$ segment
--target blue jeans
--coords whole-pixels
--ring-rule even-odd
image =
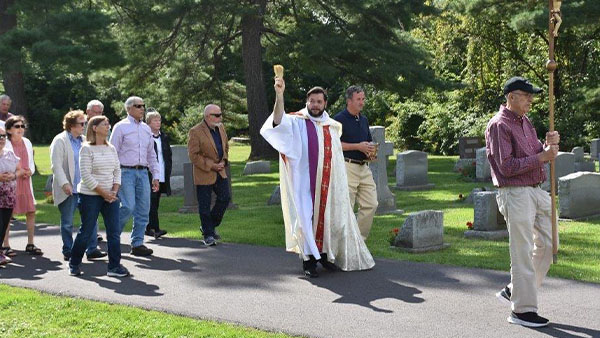
[[[199,215],[201,220],[202,230],[204,237],[214,236],[216,227],[219,226],[230,201],[230,195],[228,183],[228,179],[224,179],[219,175],[218,175],[215,183],[211,185],[196,185]],[[213,190],[216,195],[216,202],[211,210],[211,199]]]
[[[61,229],[61,235],[63,243],[62,251],[63,255],[70,256],[73,243],[73,239],[72,235],[73,231],[73,218],[75,210],[78,206],[78,194],[73,194],[58,205],[61,217],[60,223]],[[97,232],[98,228],[97,221],[86,250],[87,254],[89,254],[97,249]]]
[[[106,202],[101,196],[93,195],[79,194],[80,208],[82,225],[75,239],[71,252],[70,266],[73,267],[77,266],[81,263],[86,244],[91,238],[95,228],[99,214],[102,214],[106,229],[108,253],[109,260],[108,269],[119,267],[121,258],[120,239],[121,232],[119,224],[119,200],[112,203]]]
[[[133,248],[143,244],[144,234],[149,220],[150,200],[150,194],[151,190],[147,170],[125,168],[121,168],[121,186],[117,195],[121,201],[121,206],[119,212],[120,229],[123,230],[131,215],[133,215],[133,225],[131,235],[131,244]]]

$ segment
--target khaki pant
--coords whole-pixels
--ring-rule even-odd
[[[359,206],[357,219],[360,232],[363,240],[366,240],[372,226],[374,216],[378,205],[376,187],[371,171],[367,165],[362,165],[353,163],[345,162],[348,181],[349,193],[352,209],[357,201]]]
[[[505,187],[498,190],[497,200],[499,209],[506,221],[509,233],[509,242],[511,261],[511,282],[509,286],[511,293],[512,311],[517,313],[530,312],[538,312],[537,292],[549,268],[552,261],[551,199],[547,192],[538,187]]]

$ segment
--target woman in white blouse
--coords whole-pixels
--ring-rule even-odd
[[[89,120],[88,125],[86,140],[81,149],[79,157],[79,162],[81,177],[81,181],[78,186],[81,219],[82,225],[73,244],[69,266],[70,275],[77,276],[81,274],[80,265],[88,242],[93,233],[98,216],[102,214],[106,230],[109,262],[107,275],[114,277],[125,277],[129,275],[128,270],[120,264],[121,255],[120,244],[121,230],[119,224],[119,200],[117,195],[121,182],[121,173],[119,160],[116,150],[107,140],[110,127],[109,120],[104,116],[95,116]]]

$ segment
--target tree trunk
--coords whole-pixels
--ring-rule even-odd
[[[23,74],[21,70],[21,57],[19,52],[17,57],[4,62],[0,66],[0,70],[3,76],[3,84],[7,95],[10,95],[12,101],[11,112],[18,115],[24,115],[27,117],[27,109],[24,86]],[[15,0],[0,0],[0,36],[12,29],[16,28],[17,24],[17,20],[16,15],[7,13],[7,9],[11,7],[14,4]]]
[[[263,27],[263,18],[266,7],[266,0],[251,0],[254,10],[247,11],[243,16],[241,21],[242,27],[242,46],[243,62],[246,90],[248,114],[251,151],[249,159],[273,159],[277,158],[277,153],[264,139],[259,132],[262,125],[270,113],[268,104],[266,98],[262,68],[262,57],[261,34]]]

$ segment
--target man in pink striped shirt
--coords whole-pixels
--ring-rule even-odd
[[[489,122],[485,131],[487,157],[490,163],[493,183],[498,189],[497,200],[499,209],[506,220],[510,238],[509,244],[511,260],[511,283],[495,295],[502,301],[511,304],[512,314],[507,318],[510,323],[531,327],[540,327],[548,325],[548,320],[538,315],[537,291],[550,266],[552,259],[551,216],[551,203],[549,194],[539,186],[547,179],[543,164],[554,159],[558,153],[559,134],[555,132],[546,132],[546,141],[544,145],[538,140],[536,131],[526,115],[530,109],[534,94],[539,94],[542,90],[533,86],[527,79],[520,77],[513,77],[506,82],[504,89],[506,104],[501,105],[499,111]]]

